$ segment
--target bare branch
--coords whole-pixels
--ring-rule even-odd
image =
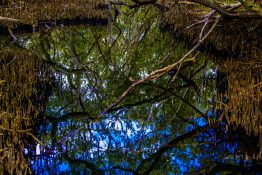
[[[26,21],[18,19],[5,17],[0,16],[0,21],[5,21],[9,22],[20,23],[25,24],[32,25],[32,22],[28,21]]]

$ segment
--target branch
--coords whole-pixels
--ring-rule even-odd
[[[156,0],[149,0],[145,1],[135,0],[131,0],[134,4],[131,5],[131,4],[126,3],[122,1],[116,1],[118,2],[113,1],[109,1],[110,4],[117,5],[122,5],[126,6],[130,9],[136,8],[142,6],[153,4],[156,4]]]
[[[114,108],[113,109],[108,111],[109,112],[111,112],[119,110],[124,108],[128,108],[136,106],[138,106],[148,103],[157,102],[170,98],[170,96],[169,95],[165,95],[165,93],[161,93],[161,94],[155,96],[151,98],[146,98],[140,101],[133,103],[124,104],[118,107]]]
[[[5,17],[0,16],[0,21],[6,21],[10,22],[19,23],[30,25],[32,25],[32,22],[28,21],[26,21],[18,19]]]
[[[148,85],[156,87],[164,91],[165,92],[166,92],[171,95],[177,98],[187,105],[198,113],[199,115],[204,116],[206,115],[203,113],[193,105],[183,98],[171,91],[171,89],[163,87],[158,85],[152,84],[146,84]]]
[[[61,144],[68,140],[69,138],[73,137],[82,129],[84,128],[82,127],[81,127],[77,129],[72,131],[68,134],[63,137],[57,142],[55,143],[57,144]]]
[[[216,11],[222,16],[226,18],[244,19],[250,18],[255,19],[261,19],[262,17],[262,13],[261,15],[258,11],[250,10],[237,12],[233,12],[232,9],[233,9],[237,8],[241,6],[241,3],[232,4],[220,5],[214,1],[206,0],[191,0],[189,1],[197,3],[199,4],[210,8]],[[226,8],[230,8],[231,10],[226,10]]]
[[[156,3],[156,0],[148,0],[144,1],[146,0],[141,1],[139,0],[130,0],[136,4],[132,6],[134,7],[133,8],[145,5],[153,4]]]
[[[135,173],[135,171],[131,169],[127,168],[125,168],[118,166],[114,166],[110,169],[117,169],[129,172],[134,173]]]
[[[30,136],[36,141],[40,144],[43,145],[45,145],[31,133],[31,129],[23,130],[18,130],[6,128],[0,127],[0,130],[11,131],[9,132],[18,133],[22,133],[26,134]]]
[[[245,1],[246,0],[237,0],[241,3],[242,7],[243,5],[245,9],[248,10],[252,10]]]
[[[204,30],[206,27],[209,21],[209,19],[217,12],[214,10],[212,10],[206,17],[204,20],[205,22],[201,30],[199,37],[199,39],[202,39],[203,34]]]

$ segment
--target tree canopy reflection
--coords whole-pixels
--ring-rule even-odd
[[[64,3],[64,14],[59,11],[56,17],[48,10],[45,17],[33,13],[31,18],[17,22],[26,24],[37,21],[38,25],[33,25],[33,33],[23,34],[23,28],[18,28],[18,33],[14,32],[15,27],[5,23],[10,34],[1,43],[2,53],[8,55],[1,59],[0,94],[2,93],[0,113],[6,120],[1,119],[0,136],[7,140],[11,138],[18,138],[18,142],[11,141],[1,144],[0,153],[6,149],[9,142],[15,147],[19,143],[27,164],[34,174],[72,174],[76,173],[91,174],[163,174],[240,173],[251,172],[258,173],[261,161],[260,150],[260,117],[261,61],[258,55],[259,47],[254,41],[252,51],[243,50],[241,42],[238,46],[231,45],[226,47],[216,40],[225,34],[223,26],[231,25],[237,29],[242,18],[255,19],[260,17],[260,8],[255,2],[253,11],[246,13],[245,5],[240,1],[236,3],[221,4],[205,1],[194,1],[197,7],[189,7],[191,2],[172,3],[168,1],[132,1],[118,2],[114,1],[97,3],[92,1],[88,14],[82,13],[82,8],[77,9],[79,1],[72,3],[71,12],[66,1]],[[10,129],[4,127],[8,122],[13,124],[21,115],[30,118],[29,122]],[[241,70],[241,59],[254,61],[247,67],[249,73],[246,79],[243,72],[236,78],[237,71]],[[30,90],[25,87],[16,93],[16,81],[20,83],[25,79],[24,85],[31,81]],[[14,172],[10,172],[8,168],[0,168],[1,172],[13,174],[19,172],[19,165]],[[15,3],[19,8],[19,2],[14,2],[1,5],[12,9]],[[45,5],[51,11],[59,8],[50,2]],[[6,90],[7,78],[13,77],[13,83],[9,83],[10,90]],[[3,19],[10,22],[20,18],[13,13],[13,18]],[[24,112],[8,119],[15,110]],[[254,25],[250,34],[254,35],[259,27]],[[24,63],[16,62],[16,57],[21,58],[23,52]],[[19,135],[8,136],[9,132],[19,131]],[[20,106],[21,102],[23,108],[9,108],[13,104]],[[240,65],[234,68],[227,59]],[[79,19],[79,14],[93,19]],[[40,153],[38,156],[35,150],[40,144]],[[240,102],[244,99],[248,99],[250,104]],[[26,72],[26,63],[32,72]],[[75,21],[82,21],[84,25],[78,25]],[[252,59],[243,58],[249,53]],[[12,103],[12,98],[19,99],[16,103]],[[242,93],[243,97],[238,97],[234,94]],[[50,20],[60,16],[60,12],[62,19]],[[7,71],[14,72],[12,77]],[[22,72],[20,77],[16,70]],[[198,12],[202,8],[203,15]],[[32,9],[39,7],[31,5]],[[233,18],[232,24],[228,18]],[[198,23],[194,20],[204,20]],[[250,123],[255,128],[248,127]],[[184,12],[190,16],[183,16]],[[213,11],[206,10],[211,7]],[[250,90],[247,82],[251,84]],[[243,38],[243,42],[249,39]],[[7,12],[3,9],[2,14]],[[247,38],[252,39],[248,34]]]

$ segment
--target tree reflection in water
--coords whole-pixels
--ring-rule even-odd
[[[0,101],[0,116],[6,116],[0,119],[0,135],[6,142],[0,141],[0,172],[12,174],[29,174],[29,168],[21,168],[28,162],[34,174],[138,174],[174,174],[259,173],[261,166],[261,138],[260,122],[261,110],[261,60],[259,55],[261,39],[257,37],[262,25],[252,20],[246,22],[243,18],[258,18],[255,9],[260,8],[255,2],[249,14],[242,2],[234,4],[198,3],[162,1],[139,1],[131,0],[131,2],[77,1],[68,2],[64,1],[44,2],[2,2],[0,20],[6,22],[2,30],[9,33],[12,41],[6,35],[1,43],[1,48]],[[21,10],[22,19],[13,11],[14,7]],[[8,157],[6,153],[7,148],[13,156]],[[46,11],[38,9],[44,4]],[[9,21],[23,25],[10,25]],[[15,166],[6,167],[11,161]],[[14,18],[2,18],[9,15]],[[24,6],[31,10],[23,10]],[[209,13],[209,8],[215,9]],[[246,25],[252,26],[247,30]]]

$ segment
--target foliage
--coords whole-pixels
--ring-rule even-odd
[[[23,35],[14,33],[8,28],[13,40],[11,55],[1,59],[1,66],[8,69],[1,69],[0,79],[1,113],[17,113],[18,122],[11,120],[7,122],[8,116],[0,117],[4,127],[9,123],[17,128],[5,129],[1,128],[0,136],[5,138],[0,151],[7,153],[4,149],[10,143],[14,145],[20,143],[20,158],[25,147],[28,153],[23,154],[31,160],[31,168],[38,173],[62,173],[66,171],[90,174],[117,174],[123,172],[127,174],[171,174],[218,172],[221,166],[226,174],[229,169],[227,164],[248,170],[248,166],[242,167],[241,161],[243,154],[259,154],[255,151],[239,152],[244,146],[240,133],[255,143],[261,133],[259,123],[255,129],[250,127],[249,118],[252,124],[259,120],[261,69],[259,38],[257,39],[260,24],[252,26],[260,17],[260,8],[255,4],[253,10],[246,9],[242,1],[223,4],[219,2],[194,0],[183,2],[146,0],[114,1],[97,3],[97,1],[75,1],[71,2],[62,0],[49,2],[13,1],[1,6],[1,15],[8,18],[0,18],[6,26],[23,30],[14,24],[22,23],[38,25],[43,24],[36,33]],[[250,54],[251,60],[258,61],[250,67],[250,76],[246,77],[241,65],[233,67],[229,63],[224,71],[210,54],[210,50],[218,58],[215,51],[226,51],[225,58],[234,57],[233,61]],[[82,18],[97,18],[97,22],[106,19],[107,25],[103,26],[93,23],[89,25],[65,25],[65,20],[55,25],[54,21],[69,18],[72,22]],[[243,18],[255,20],[245,24],[251,32],[246,36],[241,32],[245,26],[241,26]],[[34,154],[35,145],[42,141],[40,157]],[[11,175],[15,165],[17,170],[21,168],[16,161],[15,164],[0,171],[8,171]],[[16,8],[30,10],[14,14]],[[253,47],[247,52],[244,47],[248,43]],[[240,132],[239,125],[234,124],[243,123],[244,132]],[[26,138],[25,133],[33,136],[34,140]],[[235,42],[234,38],[240,35],[242,39]],[[24,124],[20,118],[24,118],[30,121]],[[242,100],[252,99],[249,105]],[[245,136],[246,131],[256,135]],[[225,77],[221,78],[220,74],[223,70]],[[25,161],[20,165],[29,167]],[[13,57],[14,62],[5,61]],[[19,135],[18,142],[13,140]],[[10,159],[17,159],[14,154]],[[5,165],[13,160],[6,160]],[[45,10],[38,9],[43,5]],[[22,168],[22,172],[29,171]],[[234,93],[242,93],[241,96]],[[9,136],[16,131],[15,135]]]

